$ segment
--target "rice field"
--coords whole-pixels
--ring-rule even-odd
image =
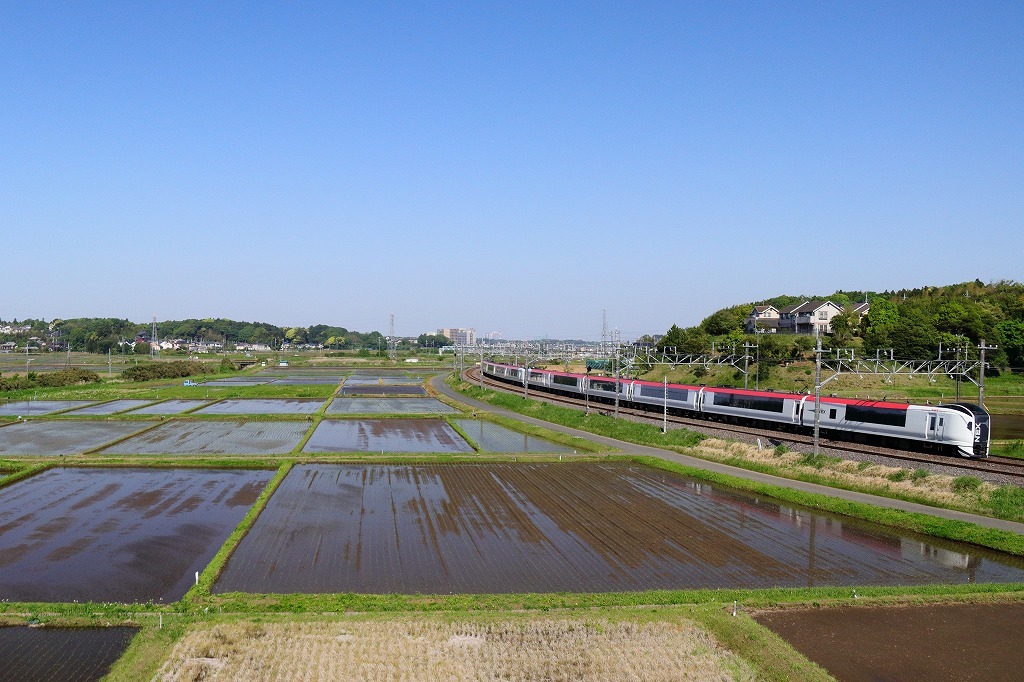
[[[131,411],[131,415],[172,415],[192,410],[211,403],[209,400],[187,399],[174,399],[164,401],[160,403],[136,409]]]
[[[53,468],[0,490],[0,595],[11,601],[102,601],[137,602],[180,599],[194,581],[194,572],[202,570],[247,511],[274,473],[269,471],[233,470],[87,469]]]
[[[573,452],[572,448],[541,438],[512,430],[498,424],[484,420],[467,418],[454,420],[460,429],[484,452],[512,453],[516,452],[531,453],[568,453]]]
[[[95,448],[146,428],[146,423],[135,421],[89,421],[65,420],[19,422],[0,428],[0,455],[13,456],[53,456],[78,454]]]
[[[326,414],[427,414],[455,413],[459,411],[436,398],[336,398],[326,409]]]
[[[426,391],[424,387],[420,385],[383,385],[376,383],[359,385],[346,383],[342,386],[341,393],[345,395],[426,395]]]
[[[791,507],[745,493],[723,489],[637,465],[580,463],[462,463],[411,465],[304,465],[293,468],[236,550],[214,587],[214,592],[416,594],[554,592],[609,592],[664,589],[760,588],[862,585],[906,585],[1024,581],[1024,560],[970,546],[899,533],[885,527]]]
[[[458,432],[441,419],[323,419],[303,448],[303,452],[376,452],[407,453],[473,453],[473,449]]]
[[[313,414],[325,403],[323,399],[283,398],[278,399],[226,399],[196,410],[194,414],[238,415],[273,414]]]
[[[88,405],[96,401],[54,400],[31,400],[29,401],[0,402],[0,416],[19,416],[23,418],[34,417]]]
[[[103,677],[124,651],[137,630],[131,627],[62,628],[0,627],[0,678],[9,682],[21,681],[42,682],[92,682]]]
[[[155,401],[151,400],[126,399],[120,399],[85,407],[68,412],[66,416],[103,415],[107,415],[139,408]]]
[[[289,452],[297,446],[309,428],[307,422],[231,421],[196,420],[192,421],[170,421],[146,432],[120,442],[103,450],[103,454],[279,454]]]
[[[601,620],[535,619],[448,622],[406,618],[383,622],[351,621],[307,622],[286,624],[241,622],[198,627],[181,639],[155,679],[165,682],[205,679],[223,681],[283,680],[445,681],[533,680],[549,682],[576,680],[633,680],[649,682],[688,680],[754,680],[754,673],[741,659],[721,648],[713,638],[687,621],[634,623]]]

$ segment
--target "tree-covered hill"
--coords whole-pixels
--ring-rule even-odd
[[[897,358],[918,359],[937,358],[940,349],[978,345],[981,340],[1000,347],[989,355],[992,364],[1003,368],[1024,369],[1024,284],[1007,280],[987,284],[976,280],[960,284],[885,292],[837,291],[832,294],[800,296],[784,295],[724,308],[713,313],[695,327],[683,328],[673,325],[659,343],[659,347],[675,347],[682,352],[700,352],[709,349],[713,340],[740,344],[753,338],[744,334],[744,323],[754,305],[772,305],[779,308],[814,300],[828,300],[846,308],[847,313],[834,319],[834,335],[830,345],[854,346],[867,355],[892,349]],[[808,347],[807,338],[796,338],[792,335],[779,335],[779,339],[767,342],[769,346],[779,345],[788,346],[780,353],[797,352]],[[849,312],[852,306],[865,301],[870,302],[870,313],[859,322]],[[765,342],[768,335],[759,335],[759,342]]]
[[[160,340],[180,339],[191,342],[217,342],[230,345],[239,343],[262,344],[277,348],[283,343],[302,344],[320,344],[341,350],[386,345],[380,332],[356,332],[337,326],[320,324],[309,327],[283,327],[263,322],[248,322],[219,318],[170,320],[157,323],[157,335]],[[9,333],[0,333],[0,341],[12,340],[21,345],[29,338],[36,337],[49,347],[98,353],[119,352],[123,342],[134,342],[138,337],[149,341],[153,323],[139,323],[117,318],[75,318],[50,321],[31,319],[7,323],[0,320],[0,325],[12,327]]]

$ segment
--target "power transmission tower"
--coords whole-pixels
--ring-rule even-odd
[[[151,357],[155,358],[159,356],[159,348],[157,334],[157,328],[156,315],[153,316],[151,342],[150,349]]]
[[[608,338],[607,317],[606,313],[606,309],[602,309],[602,320],[601,343],[601,350],[602,354],[606,351]]]
[[[395,336],[395,317],[393,313],[390,316],[390,322],[388,342],[388,352],[390,360],[396,360],[397,356],[397,340]]]

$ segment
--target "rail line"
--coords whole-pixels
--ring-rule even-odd
[[[842,441],[821,437],[819,441],[821,445],[832,450],[879,456],[902,461],[938,465],[969,471],[995,474],[1024,480],[1024,460],[994,456],[981,460],[958,459],[949,456],[905,451],[896,449]],[[788,442],[809,445],[813,443],[813,438],[807,435],[785,431],[766,431],[725,422],[669,415],[666,420],[673,424],[696,429],[714,429],[754,438],[765,438],[772,446]],[[583,406],[586,401],[533,388],[534,393],[543,396],[545,400],[578,407]],[[654,416],[652,412],[619,406],[619,413],[653,422],[660,423],[666,418],[661,414]],[[484,385],[511,393],[522,393],[511,389],[511,385],[483,376]],[[476,384],[480,384],[480,370],[474,367],[464,371],[463,378]],[[609,415],[607,404],[590,402],[590,408]]]

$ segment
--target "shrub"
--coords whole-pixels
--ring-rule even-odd
[[[816,455],[812,453],[809,453],[802,456],[799,463],[820,469],[829,464],[833,464],[841,462],[841,458],[828,456],[821,454]]]
[[[978,477],[972,476],[961,476],[956,478],[955,478],[952,484],[952,491],[959,493],[963,493],[976,491],[982,486],[982,481]]]
[[[917,482],[921,481],[928,477],[931,473],[926,469],[922,468],[918,468],[913,471],[910,476],[912,481]]]
[[[989,499],[989,503],[994,514],[1001,518],[1020,519],[1024,514],[1024,489],[1013,485],[1004,485],[993,491]]]
[[[901,469],[893,473],[888,476],[889,481],[898,482],[905,480],[908,477],[908,473],[906,469]]]
[[[780,456],[788,452],[789,452],[789,448],[785,444],[780,444],[775,447],[773,452],[775,456]]]
[[[154,379],[175,378],[187,377],[204,373],[204,367],[202,363],[189,361],[174,361],[166,362],[146,363],[131,367],[122,372],[122,378],[133,381],[145,381]]]

